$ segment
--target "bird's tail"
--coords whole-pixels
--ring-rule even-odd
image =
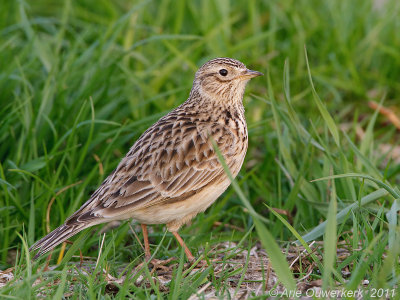
[[[34,250],[39,249],[39,250],[33,259],[37,259],[40,256],[49,251],[70,237],[76,234],[82,230],[90,226],[90,225],[82,223],[81,224],[67,225],[65,224],[57,228],[31,246],[29,252]]]

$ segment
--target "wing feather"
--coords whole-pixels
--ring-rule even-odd
[[[215,140],[230,166],[236,149],[237,138],[230,128],[218,123],[211,124],[207,123],[194,125],[194,123],[186,121],[179,124],[175,121],[172,126],[167,122],[163,122],[163,128],[154,126],[145,132],[142,136],[132,147],[125,158],[121,161],[116,170],[103,183],[88,201],[70,218],[89,213],[97,217],[116,218],[120,215],[126,214],[128,210],[132,211],[158,204],[167,201],[180,201],[190,194],[200,190],[210,184],[226,178],[225,172],[217,157],[211,141],[211,137]]]

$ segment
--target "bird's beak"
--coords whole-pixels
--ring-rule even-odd
[[[240,75],[240,79],[245,80],[246,80],[256,77],[264,75],[263,73],[257,71],[249,70],[251,69],[247,69]]]

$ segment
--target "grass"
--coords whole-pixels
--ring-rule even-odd
[[[399,148],[399,131],[383,116],[368,107],[368,100],[381,103],[399,115],[400,69],[399,2],[394,0],[380,1],[223,1],[63,1],[39,0],[34,2],[18,1],[2,1],[0,9],[0,271],[12,267],[14,278],[0,289],[0,298],[32,298],[41,293],[53,299],[70,298],[156,298],[185,299],[208,284],[218,297],[224,298],[232,286],[239,298],[244,285],[250,284],[247,277],[252,257],[244,254],[243,265],[229,265],[237,253],[265,247],[280,281],[288,288],[305,281],[315,285],[319,279],[323,288],[397,289],[400,281],[399,251],[400,164],[395,155]],[[250,83],[244,99],[250,138],[249,151],[243,168],[234,185],[210,208],[182,230],[182,236],[196,256],[219,257],[224,268],[209,267],[202,272],[191,273],[184,265],[184,255],[171,235],[160,225],[150,234],[154,256],[161,259],[175,256],[179,258],[170,280],[165,284],[151,280],[147,268],[133,278],[122,276],[143,260],[143,252],[127,222],[107,232],[104,242],[99,227],[78,234],[59,267],[41,272],[46,260],[31,261],[27,249],[36,240],[60,224],[83,203],[114,167],[144,130],[161,116],[184,101],[189,93],[195,70],[206,60],[218,56],[234,57],[267,75]],[[307,253],[295,267],[287,259],[293,241]],[[257,279],[265,291],[272,288],[267,279],[268,266],[263,266],[261,279]],[[115,289],[100,274],[103,269],[116,278]],[[84,268],[79,268],[79,249],[86,258]],[[60,250],[58,246],[50,262],[54,267]],[[226,242],[233,243],[223,251],[217,247]],[[341,259],[337,253],[344,249],[347,257]],[[313,240],[322,241],[317,248],[312,246]],[[134,284],[141,275],[143,284]],[[312,266],[310,274],[305,266]],[[250,290],[246,297],[254,296]]]

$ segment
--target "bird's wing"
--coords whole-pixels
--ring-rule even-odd
[[[66,224],[86,222],[99,218],[116,218],[120,215],[167,201],[177,202],[186,198],[201,190],[208,185],[226,179],[226,175],[212,144],[212,138],[216,143],[230,168],[237,164],[236,146],[238,142],[237,135],[228,127],[218,123],[205,123],[195,124],[189,121],[180,121],[166,122],[162,119],[147,130],[133,146],[127,155],[120,163],[116,169],[103,183],[83,206],[67,220]]]

